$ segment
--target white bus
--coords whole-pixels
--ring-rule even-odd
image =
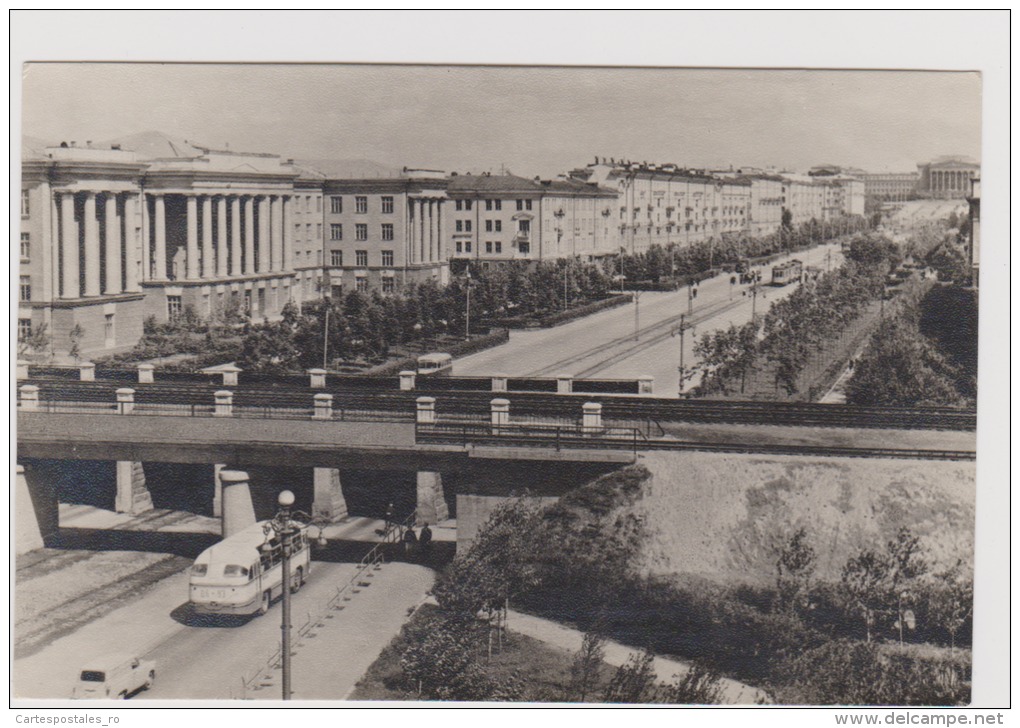
[[[417,360],[417,373],[420,375],[444,376],[452,374],[453,364],[453,358],[449,353],[430,353],[419,356]]]
[[[268,538],[263,527],[264,522],[258,522],[214,545],[199,555],[191,569],[189,600],[195,612],[201,614],[247,615],[267,613],[272,600],[282,595],[282,543],[272,530]],[[293,536],[290,561],[291,593],[297,592],[306,580],[311,568],[310,545],[305,528],[299,528]]]

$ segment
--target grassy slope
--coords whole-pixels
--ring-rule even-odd
[[[654,474],[643,486],[643,497],[630,508],[643,519],[650,535],[643,549],[642,566],[650,574],[693,573],[726,582],[770,583],[774,578],[775,541],[803,526],[818,557],[816,577],[837,580],[844,560],[860,547],[881,548],[900,526],[908,526],[916,533],[936,569],[962,559],[966,565],[973,562],[975,463],[736,455],[705,453],[650,453],[640,461]]]

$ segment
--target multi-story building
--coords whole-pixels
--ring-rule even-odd
[[[619,252],[619,232],[613,216],[618,196],[615,191],[593,184],[567,178],[541,181],[541,215],[542,257],[560,259],[570,257],[580,257],[589,261]]]
[[[324,292],[335,297],[351,290],[393,292],[407,284],[431,279],[443,285],[448,281],[449,265],[446,242],[448,207],[446,176],[442,171],[405,169],[396,176],[369,178],[342,178],[327,170],[323,171],[322,265],[325,272]]]
[[[971,191],[968,198],[970,223],[969,250],[969,258],[972,274],[972,286],[976,289],[979,285],[980,214],[980,200],[981,194],[979,177],[973,177],[971,181]]]
[[[957,156],[944,156],[926,163],[918,163],[919,180],[917,189],[920,195],[947,199],[956,198],[966,198],[971,192],[971,180],[980,176],[980,165],[968,158]]]
[[[750,185],[749,232],[752,236],[759,237],[766,236],[778,230],[782,223],[782,211],[784,206],[783,189],[783,179],[777,175],[756,174],[749,177]]]
[[[825,220],[826,202],[826,186],[822,184],[817,184],[811,176],[783,173],[782,189],[783,209],[790,211],[792,226],[798,226],[812,220]]]
[[[476,260],[490,262],[513,260],[537,260],[546,257],[545,242],[542,229],[538,224],[543,187],[536,181],[512,175],[488,175],[453,174],[449,179],[448,193],[452,204],[451,219],[449,228],[451,261]]]
[[[907,173],[866,173],[858,176],[864,182],[864,193],[866,198],[875,202],[901,202],[917,198],[920,175],[914,171]]]

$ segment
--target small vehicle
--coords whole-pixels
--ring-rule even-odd
[[[417,372],[419,375],[442,376],[447,376],[452,374],[453,364],[453,358],[449,353],[430,353],[419,356],[417,362]]]
[[[797,283],[801,281],[803,272],[803,262],[797,259],[795,259],[773,267],[771,284],[775,286],[784,286],[793,283]]]
[[[79,674],[79,679],[72,692],[72,699],[124,699],[142,690],[146,690],[154,686],[156,675],[156,665],[155,661],[141,659],[135,656],[124,654],[109,654],[91,660],[84,665]]]

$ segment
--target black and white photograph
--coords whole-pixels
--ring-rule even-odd
[[[290,56],[241,46],[214,53],[200,43],[171,57],[154,50],[32,53],[10,66],[19,80],[11,141],[12,200],[20,184],[19,248],[12,255],[12,457],[10,543],[11,702],[46,707],[326,706],[790,706],[935,708],[1008,707],[1008,695],[981,691],[977,633],[1009,635],[1008,605],[981,623],[982,584],[1009,581],[1008,533],[997,532],[1005,554],[980,549],[982,525],[1010,508],[1003,451],[988,459],[977,433],[1008,436],[1008,420],[990,421],[980,401],[1004,398],[1005,334],[1003,275],[1009,232],[1000,224],[982,243],[982,170],[989,162],[985,104],[991,79],[978,64],[874,63],[856,35],[855,63],[724,62],[682,54],[550,60],[527,48],[530,22],[603,34],[613,23],[696,22],[700,13],[477,13],[464,20],[470,30],[513,20],[518,58],[348,55],[341,46]],[[86,12],[76,15],[87,26],[130,21],[125,32],[171,34],[188,22],[262,33],[279,20],[300,47],[300,24],[325,23],[357,36],[359,23],[386,24],[380,13]],[[819,12],[829,31],[870,18],[904,27],[928,14]],[[720,14],[711,23],[780,25],[800,13]],[[440,27],[457,14],[394,15],[394,26]],[[929,14],[940,29],[968,16]],[[21,20],[37,27],[57,17],[42,11]]]

